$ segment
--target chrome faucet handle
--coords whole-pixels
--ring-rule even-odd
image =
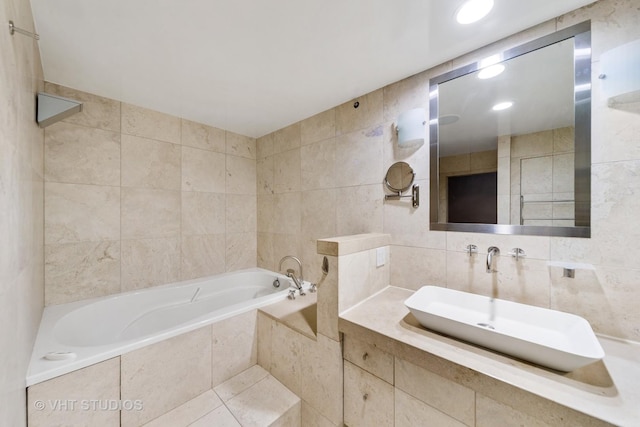
[[[317,291],[317,284],[315,283],[311,283],[310,286],[309,292],[312,293],[318,292]]]
[[[523,249],[519,248],[514,248],[507,254],[510,255],[516,259],[516,261],[520,259],[518,258],[522,258],[526,257],[526,255]]]
[[[476,245],[470,244],[466,246],[466,252],[468,253],[469,257],[471,257],[473,253],[478,253],[478,248]]]
[[[290,300],[294,300],[296,299],[295,294],[295,289],[290,289],[287,298]]]

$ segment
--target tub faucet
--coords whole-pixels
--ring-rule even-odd
[[[281,271],[283,263],[288,259],[291,259],[297,262],[299,267],[300,272],[300,276],[301,277],[297,278],[294,273],[295,273],[293,269],[287,269],[287,276],[291,278],[294,282],[301,296],[306,295],[302,287],[303,281],[304,281],[303,276],[303,269],[301,261],[297,257],[293,256],[287,255],[280,260],[279,266],[278,270]]]
[[[487,255],[486,266],[486,271],[487,273],[491,273],[493,272],[492,267],[493,256],[495,255],[499,255],[500,253],[499,247],[491,246],[488,249]]]

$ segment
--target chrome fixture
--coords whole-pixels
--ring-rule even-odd
[[[326,256],[323,257],[322,265],[321,269],[322,269],[323,276],[327,276],[329,271],[329,265],[328,260]]]
[[[303,276],[303,269],[301,261],[297,257],[293,256],[287,255],[280,260],[279,264],[278,271],[281,271],[283,263],[288,259],[292,259],[298,263],[300,274],[299,278],[296,277],[294,273],[295,273],[293,269],[287,269],[287,277],[290,277],[294,282],[301,296],[306,295],[302,287],[304,281]]]
[[[202,288],[198,287],[192,297],[190,301],[190,303],[193,303],[195,301],[199,294]]]
[[[280,282],[278,278],[276,278],[273,282],[273,284],[272,282],[273,287],[278,288],[280,287]]]
[[[416,174],[410,165],[405,162],[397,162],[390,166],[385,176],[384,181],[385,187],[394,193],[392,194],[385,194],[385,200],[398,200],[404,198],[411,197],[412,201],[412,206],[415,208],[419,207],[419,187],[420,186],[413,184]],[[403,195],[404,192],[410,188],[411,186],[411,195]]]
[[[32,38],[36,40],[40,40],[40,36],[38,34],[19,28],[15,26],[13,21],[11,20],[8,22],[9,26],[9,30],[11,35],[14,35],[14,33],[18,33]]]
[[[287,297],[289,300],[295,300],[295,289],[291,289],[290,288],[289,293]]]
[[[519,248],[514,248],[507,254],[515,258],[517,262],[520,259],[518,258],[522,258],[526,257],[526,255],[523,249]]]
[[[470,244],[466,246],[466,252],[468,253],[469,257],[473,256],[471,255],[478,252],[478,249],[476,245]]]
[[[315,283],[310,283],[310,285],[309,292],[313,293],[317,292],[317,284]]]
[[[491,273],[496,271],[492,269],[492,264],[494,255],[498,255],[501,253],[500,252],[499,248],[494,246],[490,246],[487,251],[486,270],[487,273]]]

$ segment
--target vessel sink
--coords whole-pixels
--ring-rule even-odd
[[[602,359],[605,354],[589,323],[582,317],[567,313],[483,296],[436,286],[424,286],[406,300],[405,304],[421,325],[428,329],[550,368],[561,371],[568,372]]]

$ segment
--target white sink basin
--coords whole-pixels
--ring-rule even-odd
[[[404,302],[423,327],[544,366],[561,371],[568,372],[602,359],[605,354],[590,325],[584,318],[571,314],[483,296],[435,286],[424,286]]]

